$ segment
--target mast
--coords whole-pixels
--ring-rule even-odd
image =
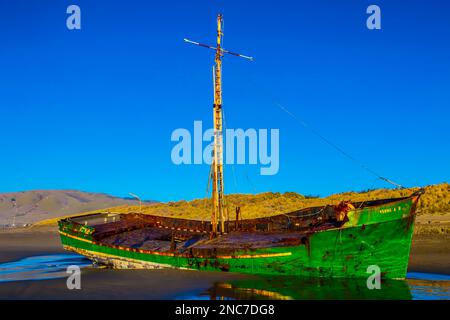
[[[223,143],[222,106],[222,55],[221,42],[223,34],[222,31],[222,16],[220,13],[217,17],[217,41],[215,58],[214,77],[214,97],[213,114],[214,134],[213,167],[213,192],[212,197],[213,207],[211,219],[213,237],[217,232],[217,219],[220,219],[220,231],[225,233],[224,226],[224,216],[223,212],[224,208],[224,204],[223,167]]]
[[[211,215],[212,237],[216,237],[218,233],[218,227],[220,224],[220,232],[224,234],[225,230],[224,208],[225,210],[224,189],[223,162],[223,147],[222,102],[222,58],[225,53],[244,58],[253,61],[252,57],[229,51],[222,48],[223,26],[223,18],[222,14],[218,14],[217,19],[217,42],[215,47],[186,39],[184,39],[185,42],[215,50],[215,64],[213,69],[214,89],[213,119],[214,131],[213,159],[211,172],[213,185],[212,196],[212,202],[213,206]]]

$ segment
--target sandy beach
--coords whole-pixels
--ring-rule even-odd
[[[59,236],[55,228],[51,227],[47,227],[45,228],[39,228],[24,230],[10,230],[0,231],[0,263],[5,262],[14,261],[28,256],[48,254],[59,253],[63,253],[64,251],[59,240]]]
[[[420,272],[444,274],[450,275],[450,248],[448,235],[436,235],[432,236],[428,235],[416,235],[413,239],[409,262],[408,272]]]

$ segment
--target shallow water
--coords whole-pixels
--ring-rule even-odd
[[[75,265],[79,266],[81,268],[93,265],[90,261],[82,256],[75,254],[55,254],[53,255],[47,255],[27,257],[17,261],[9,262],[0,264],[0,283],[4,282],[34,280],[45,280],[65,277],[69,276],[66,272],[68,266]]]
[[[91,262],[82,256],[75,254],[55,254],[51,255],[31,256],[19,260],[0,264],[0,299],[20,299],[51,298],[64,299],[66,288],[61,289],[62,295],[55,294],[55,280],[60,287],[65,287],[65,283],[56,279],[67,278],[66,268],[71,265],[76,265],[83,269],[82,278],[87,277],[90,286],[85,287],[81,298],[92,297],[96,298],[169,299],[283,299],[290,300],[313,299],[380,299],[423,300],[450,299],[450,276],[446,275],[413,272],[409,273],[405,281],[391,280],[382,281],[381,290],[368,290],[365,279],[304,279],[296,277],[253,276],[235,275],[231,274],[224,278],[222,273],[201,273],[189,271],[169,270],[162,274],[149,270],[130,270],[124,271],[93,268]],[[141,284],[150,281],[155,285],[163,287],[169,282],[180,277],[183,272],[181,283],[162,295],[154,294],[149,296],[149,290]],[[133,295],[123,295],[123,287],[131,290],[135,289]],[[201,282],[197,281],[199,274],[204,275]],[[23,286],[30,290],[24,293]]]

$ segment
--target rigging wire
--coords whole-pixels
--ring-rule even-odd
[[[379,179],[391,184],[399,188],[404,188],[403,186],[387,178],[382,176],[376,172],[360,161],[355,158],[340,147],[328,139],[313,128],[312,128],[304,121],[288,110],[278,102],[274,102],[276,106],[289,115],[298,122],[305,128],[307,129],[336,150],[343,155],[368,172],[374,175]]]
[[[398,188],[402,189],[405,187],[400,184],[379,174],[370,168],[365,164],[357,159],[327,138],[310,126],[303,120],[289,110],[284,106],[277,101],[270,93],[267,89],[261,87],[263,92],[268,96],[269,96],[272,103],[295,120],[302,126],[318,137],[323,141],[330,146],[364,170],[371,174],[375,176],[379,179],[388,183]],[[255,82],[251,76],[248,81],[257,87],[260,87],[259,84]]]
[[[257,190],[255,186],[250,179],[249,174],[248,176],[248,172],[249,171],[245,170],[245,174],[246,176],[247,182],[250,186],[255,194],[257,193]]]
[[[238,193],[239,190],[238,189],[236,176],[235,167],[234,165],[231,165],[232,172],[234,185],[235,192]],[[255,194],[257,193],[257,190],[255,186],[251,181],[249,177],[248,172],[245,168],[245,174],[248,185],[250,186]],[[225,113],[224,109],[222,107],[223,120],[224,124],[224,128],[225,130],[228,128],[227,125]]]
[[[374,180],[372,184],[368,190],[370,193],[370,189],[371,191],[375,185],[375,183],[380,179],[378,178]],[[359,209],[363,207],[363,205],[369,200],[364,200],[366,201],[361,201],[361,203],[358,208]]]
[[[209,172],[207,185],[206,190],[206,196],[208,199],[209,192],[211,185],[211,179],[213,170],[213,166],[211,165],[210,167],[210,171]]]
[[[235,174],[235,169],[234,165],[231,165],[232,173],[233,177],[234,187],[236,194],[238,191],[237,185],[236,172]],[[228,129],[225,115],[225,111],[223,107],[222,106],[222,111],[224,127],[226,133],[227,127]]]

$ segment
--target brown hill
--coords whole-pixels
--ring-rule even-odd
[[[74,214],[81,212],[96,210],[123,205],[138,205],[138,201],[111,196],[106,194],[85,192],[70,190],[37,190],[30,191],[7,193],[0,193],[0,225],[11,225],[14,221],[14,215],[16,225],[30,224],[41,220]]]

